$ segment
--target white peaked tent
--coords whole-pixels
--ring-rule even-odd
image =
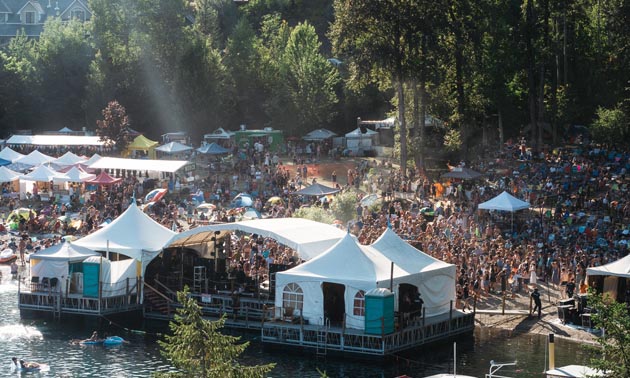
[[[61,181],[68,182],[81,182],[94,179],[96,175],[88,173],[76,166],[74,166],[68,171],[64,174],[55,180]]]
[[[95,232],[75,241],[74,244],[97,251],[107,251],[119,253],[142,262],[142,276],[148,263],[167,245],[165,244],[176,234],[155,221],[132,203],[126,211],[108,225]]]
[[[100,155],[95,153],[95,154],[90,157],[87,161],[83,162],[84,165],[89,166],[94,163],[95,163],[102,158]]]
[[[614,298],[619,299],[619,279],[630,279],[630,254],[620,259],[604,265],[596,267],[591,267],[587,268],[587,277],[598,276],[604,276],[603,287],[603,292]],[[621,293],[621,299],[623,299],[623,293]]]
[[[410,277],[410,282],[417,287],[424,301],[425,316],[432,316],[450,311],[451,301],[455,302],[456,266],[434,258],[422,252],[403,240],[389,228],[371,245],[371,247],[405,270]]]
[[[303,301],[301,314],[310,324],[323,325],[324,319],[324,294],[322,289],[323,283],[330,283],[344,285],[344,304],[346,327],[357,329],[364,329],[364,317],[353,315],[354,299],[359,291],[366,292],[375,288],[386,288],[390,286],[391,271],[392,263],[386,257],[371,249],[360,245],[352,235],[347,235],[333,246],[313,259],[286,271],[276,273],[276,286],[275,305],[278,309],[283,307],[283,293],[288,284],[298,284],[303,294]],[[408,273],[394,264],[393,274],[394,284],[407,283]]]
[[[64,176],[61,174],[44,165],[41,165],[34,170],[26,175],[21,175],[19,179],[24,180],[42,182],[49,182],[53,180],[57,180]]]
[[[530,203],[519,199],[515,197],[504,191],[500,194],[494,198],[488,201],[482,203],[478,205],[478,209],[491,210],[496,210],[514,212],[519,210],[526,209],[530,208]]]
[[[346,134],[345,135],[346,138],[364,138],[379,134],[375,131],[368,128],[365,129],[365,132],[362,132],[360,128],[358,128]]]
[[[5,167],[0,167],[0,183],[9,182],[13,181],[19,178],[21,174],[17,172],[11,170]]]
[[[37,150],[31,151],[31,153],[20,158],[13,162],[18,163],[27,164],[33,166],[37,166],[51,162],[56,158],[49,156],[42,153]]]
[[[22,154],[15,151],[8,147],[6,147],[0,151],[0,158],[6,160],[13,162],[14,162],[21,158],[26,156]]]
[[[189,146],[183,144],[179,142],[174,141],[163,145],[156,148],[157,151],[159,151],[170,154],[186,152],[187,151],[191,151],[193,148]]]
[[[63,127],[63,128],[57,131],[60,133],[72,133],[75,132],[71,129],[67,127]]]
[[[229,139],[234,136],[233,132],[226,131],[226,130],[222,128],[218,128],[212,132],[204,135],[204,140],[211,139]]]
[[[627,256],[615,261],[602,266],[595,267],[591,267],[587,268],[587,276],[613,276],[625,278],[630,278],[630,255]]]
[[[30,256],[30,271],[32,277],[39,277],[41,283],[43,277],[52,278],[56,278],[61,285],[60,287],[65,290],[67,281],[70,275],[69,264],[80,262],[91,256],[99,256],[99,254],[89,249],[77,246],[68,242],[64,242],[50,247],[35,253]]]
[[[308,133],[302,137],[303,140],[312,141],[320,141],[337,136],[337,134],[327,129],[317,129]]]
[[[52,161],[52,163],[57,165],[60,166],[68,166],[73,165],[78,163],[82,163],[86,160],[69,151],[65,153],[65,154],[58,158]]]

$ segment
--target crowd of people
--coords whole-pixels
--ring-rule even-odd
[[[517,295],[528,285],[535,286],[543,280],[567,296],[586,291],[585,269],[617,260],[626,254],[630,235],[630,203],[627,172],[630,165],[630,152],[583,143],[549,150],[534,154],[521,143],[517,145],[508,144],[494,156],[457,165],[477,170],[485,175],[479,180],[446,180],[414,170],[405,175],[390,164],[378,163],[374,160],[361,160],[342,177],[321,177],[317,169],[317,147],[311,147],[311,156],[285,156],[294,162],[286,166],[281,158],[262,143],[243,146],[234,156],[234,162],[221,171],[213,170],[190,192],[203,191],[203,198],[218,207],[210,216],[200,213],[187,191],[169,195],[145,211],[157,221],[175,231],[197,226],[200,220],[212,219],[217,222],[230,222],[238,219],[230,204],[236,192],[248,192],[254,200],[251,206],[271,217],[290,217],[300,206],[323,204],[315,198],[301,198],[290,194],[322,178],[340,189],[359,188],[382,196],[383,206],[359,206],[352,230],[362,244],[371,244],[389,227],[422,251],[457,266],[457,298],[461,300],[460,307],[474,294],[481,298],[497,293]],[[12,240],[18,251],[32,252],[61,241],[61,234],[86,235],[122,213],[134,196],[139,199],[150,189],[141,178],[126,176],[120,184],[100,187],[95,192],[76,192],[78,200],[69,210],[65,204],[37,203],[37,213],[20,223],[20,240]],[[267,278],[269,264],[298,264],[300,259],[295,252],[270,239],[238,237],[232,239],[229,248],[233,253],[228,269],[235,275]],[[531,203],[532,210],[515,216],[478,210],[478,205],[504,190]],[[53,236],[37,240],[31,237],[42,217],[57,219],[71,210],[80,222],[60,222]],[[396,199],[402,192],[414,201]],[[20,206],[19,200],[11,199],[10,208]],[[268,204],[270,197],[280,197],[280,201]]]

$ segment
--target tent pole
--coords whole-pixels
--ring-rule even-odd
[[[394,263],[392,260],[391,264],[390,273],[390,292],[394,293],[393,292],[393,281],[394,267]]]
[[[110,258],[109,253],[109,240],[107,240],[106,245],[106,258],[108,259]]]

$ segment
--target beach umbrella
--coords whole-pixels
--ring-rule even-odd
[[[216,205],[215,205],[211,203],[203,203],[199,205],[198,204],[197,209],[208,209],[212,210],[216,209]]]
[[[258,219],[262,218],[261,214],[256,209],[252,208],[248,208],[242,215],[243,218],[248,219]]]
[[[250,194],[244,193],[240,193],[232,200],[231,207],[250,207],[252,206],[254,201]]]
[[[154,189],[145,196],[145,202],[156,202],[160,200],[164,197],[168,190],[166,189]]]
[[[360,200],[360,204],[363,206],[367,206],[368,207],[374,205],[379,200],[379,196],[378,195],[373,193],[374,194],[369,194],[365,196]]]
[[[282,204],[284,202],[281,197],[275,196],[274,196],[270,198],[265,202],[272,204]]]

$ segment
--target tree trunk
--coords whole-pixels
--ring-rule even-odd
[[[420,131],[419,146],[419,152],[420,150],[419,158],[420,162],[419,168],[424,169],[424,163],[425,135],[427,103],[426,88],[426,82],[424,73],[424,69],[420,75],[420,89],[419,87],[421,104],[420,107],[420,120],[419,127]]]
[[[536,84],[535,61],[535,57],[533,44],[535,23],[534,17],[533,0],[527,0],[526,7],[526,22],[525,33],[527,56],[527,68],[528,90],[528,102],[531,130],[531,139],[535,142],[537,139],[537,133],[538,129],[537,125],[536,96]]]
[[[402,75],[399,75],[396,79],[398,102],[398,116],[400,132],[400,160],[401,158],[400,166],[403,177],[406,175],[407,167],[407,129],[405,117],[405,102],[404,89],[402,79]]]

